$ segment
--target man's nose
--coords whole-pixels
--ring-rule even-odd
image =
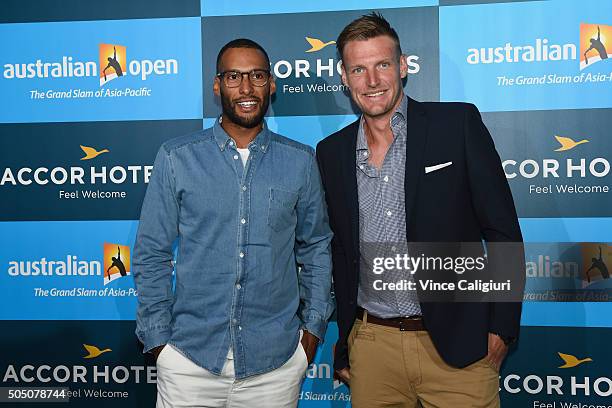
[[[242,80],[240,84],[239,89],[240,93],[243,94],[247,95],[252,93],[253,91],[253,87],[250,81],[250,78],[249,73],[241,73],[242,77]]]
[[[378,71],[376,69],[372,70],[368,70],[366,74],[367,85],[370,87],[374,87],[378,86],[380,82],[379,75]]]

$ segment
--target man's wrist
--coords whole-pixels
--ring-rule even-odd
[[[516,341],[516,338],[511,336],[506,336],[501,334],[495,333],[491,333],[493,334],[500,338],[504,343],[506,346],[510,346],[512,344]]]
[[[164,345],[160,345],[152,348],[146,353],[153,355],[156,359],[162,350],[165,346],[165,344]]]
[[[326,325],[322,322],[318,320],[311,320],[307,322],[302,322],[300,329],[305,333],[307,332],[318,339],[320,343],[322,343],[325,332]]]
[[[303,334],[302,338],[304,338],[308,333],[308,337],[312,340],[310,341],[315,341],[317,345],[320,341],[320,339],[315,335],[306,329],[301,329],[303,330]]]

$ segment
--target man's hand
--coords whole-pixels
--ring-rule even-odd
[[[150,350],[149,353],[151,353],[154,357],[155,361],[157,361],[159,355],[165,346],[166,345],[160,345]]]
[[[308,365],[310,365],[313,361],[316,353],[319,340],[317,337],[305,330],[304,329],[302,338],[301,343],[307,355]]]
[[[336,370],[334,373],[334,378],[339,380],[347,385],[350,385],[350,372],[349,368],[344,368],[340,370]]]
[[[486,357],[491,364],[499,371],[502,363],[508,351],[508,346],[506,346],[504,342],[498,335],[489,332],[488,337],[488,353]]]

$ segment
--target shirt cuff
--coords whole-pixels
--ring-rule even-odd
[[[137,336],[144,346],[143,353],[147,353],[156,347],[167,344],[171,336],[171,331],[170,327],[163,327],[159,328],[154,328],[149,330],[145,332],[137,332]]]
[[[327,327],[327,320],[323,319],[318,316],[309,316],[302,324],[301,328],[306,331],[312,334],[319,339],[319,344],[324,342],[325,335]]]

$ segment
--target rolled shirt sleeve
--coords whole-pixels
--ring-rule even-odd
[[[330,246],[332,235],[329,225],[326,205],[318,167],[314,158],[314,152],[311,151],[309,171],[305,188],[301,192],[298,200],[297,209],[296,244],[295,252],[297,261],[301,268],[299,279],[300,307],[298,313],[302,323],[302,328],[313,334],[322,342],[325,336],[328,321],[334,308],[331,298],[331,257]]]
[[[170,155],[162,145],[157,155],[141,211],[140,221],[135,244],[133,261],[134,279],[138,294],[138,303],[136,325],[136,335],[144,345],[144,353],[153,348],[167,343],[171,335],[171,313],[174,297],[172,286],[173,260],[173,245],[178,235],[179,204],[175,191],[175,182]]]

